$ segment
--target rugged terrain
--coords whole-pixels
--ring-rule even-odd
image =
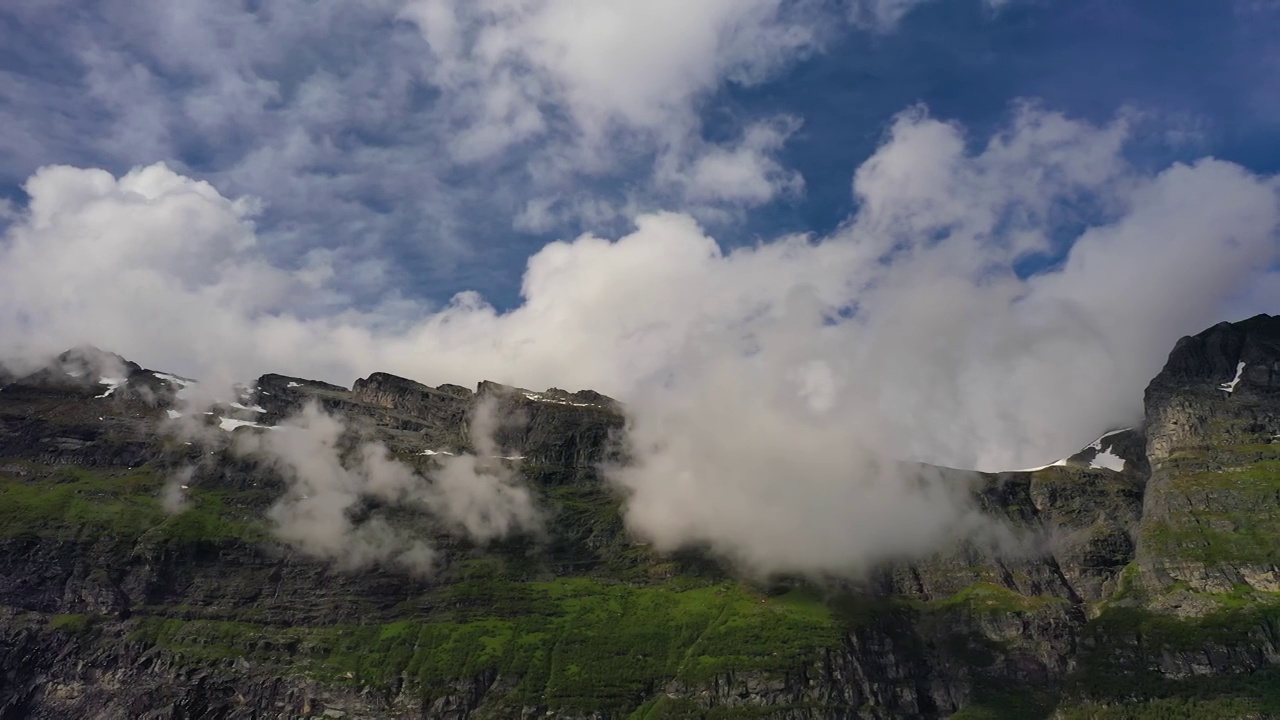
[[[578,717],[973,718],[1280,718],[1280,318],[1260,316],[1182,339],[1147,390],[1145,426],[1108,433],[1076,455],[1041,469],[982,476],[976,495],[981,506],[1039,541],[1020,554],[969,544],[916,563],[891,566],[860,582],[744,581],[698,553],[661,557],[626,535],[617,494],[600,477],[600,462],[623,462],[624,408],[597,393],[425,385],[379,372],[347,388],[272,374],[196,419],[207,431],[192,439],[166,428],[190,382],[88,348],[70,352],[36,374],[0,373],[0,718]],[[280,542],[264,515],[286,489],[278,473],[230,448],[238,434],[267,433],[310,401],[346,419],[350,436],[380,441],[399,459],[426,469],[446,454],[476,453],[471,428],[485,397],[498,404],[498,454],[531,485],[547,520],[545,532],[480,543],[463,539],[423,517],[370,506],[432,541],[441,552],[431,576],[417,576],[382,566],[346,570]],[[162,508],[162,487],[182,470],[189,508],[174,515]]]

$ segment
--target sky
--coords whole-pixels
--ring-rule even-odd
[[[492,380],[532,388],[596,389],[626,401],[645,461],[623,477],[641,530],[669,545],[726,541],[745,562],[772,567],[927,521],[885,463],[905,459],[987,470],[1041,465],[1072,453],[1107,429],[1141,423],[1143,390],[1177,339],[1221,320],[1280,310],[1280,3],[1270,0],[645,0],[369,0],[357,4],[290,0],[17,0],[0,6],[0,352],[15,367],[85,342],[187,377],[246,380],[272,371],[344,383],[380,370],[434,384]],[[863,535],[810,534],[800,548],[759,539],[804,535],[816,515],[864,502]],[[847,482],[851,466],[887,480],[870,496]],[[778,477],[800,483],[779,511]]]
[[[1145,125],[1129,152],[1154,165],[1208,154],[1266,173],[1280,167],[1280,56],[1272,37],[1280,21],[1276,2],[972,0],[772,0],[644,3],[529,0],[475,3],[388,0],[345,4],[186,1],[19,2],[0,9],[0,194],[20,209],[27,200],[21,185],[40,167],[55,164],[106,169],[116,175],[159,161],[232,197],[253,196],[264,206],[254,220],[267,257],[286,269],[329,260],[345,267],[338,284],[366,308],[394,292],[409,299],[442,304],[459,291],[477,291],[501,310],[517,306],[524,261],[546,243],[586,232],[624,232],[638,211],[692,211],[727,249],[794,232],[829,233],[857,209],[849,179],[880,143],[895,114],[920,103],[937,118],[962,124],[975,144],[1008,121],[1015,103],[1031,99],[1075,119],[1104,124],[1120,113],[1140,114]]]

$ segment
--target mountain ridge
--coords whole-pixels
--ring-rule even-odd
[[[219,441],[210,450],[157,432],[191,381],[81,348],[58,357],[58,371],[0,381],[0,717],[534,717],[1157,717],[1277,717],[1280,656],[1280,318],[1260,316],[1181,339],[1147,389],[1144,425],[1102,437],[1057,466],[980,475],[973,495],[981,510],[1038,541],[1029,551],[968,541],[920,559],[888,564],[863,578],[743,580],[717,560],[694,550],[662,556],[629,538],[619,497],[600,475],[600,463],[625,461],[623,406],[591,391],[527,390],[494,384],[429,386],[380,372],[344,387],[269,373],[193,423]],[[453,455],[483,455],[473,434],[484,398],[493,402],[492,454],[512,457],[547,521],[542,537],[513,535],[482,543],[372,501],[351,507],[355,520],[384,515],[430,540],[438,556],[435,574],[419,578],[378,564],[345,569],[280,543],[261,520],[288,488],[276,471],[231,450],[231,439],[272,433],[227,422],[277,426],[309,403],[344,420],[348,432],[386,447],[391,456],[426,473]],[[183,469],[190,510],[166,516],[158,501],[167,480]]]

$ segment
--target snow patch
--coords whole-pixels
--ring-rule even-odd
[[[118,387],[126,382],[126,379],[122,378],[117,378],[101,377],[99,380],[99,384],[106,385],[108,386],[104,392],[95,398],[105,398],[111,395]]]
[[[182,413],[172,409],[166,411],[170,420],[182,417]]]
[[[263,429],[275,429],[274,427],[262,425],[256,422],[241,420],[230,418],[220,418],[219,427],[224,430],[230,432],[240,427],[249,427]]]
[[[167,373],[153,371],[152,376],[169,383],[177,388],[176,396],[180,399],[185,398],[191,385],[199,384],[195,381]]]
[[[450,456],[454,456],[454,453],[447,451],[442,451],[427,449],[417,454],[424,456],[434,456],[439,455]],[[497,459],[510,460],[512,461],[525,459],[525,456],[519,455],[514,456],[490,456]]]
[[[1102,449],[1102,441],[1106,438],[1126,431],[1131,428],[1125,428],[1120,430],[1112,431],[1104,434],[1088,446],[1095,450],[1095,456],[1090,462],[1089,467],[1093,469],[1106,469],[1119,472],[1123,472],[1125,465],[1125,460],[1107,450]]]
[[[1103,434],[1088,446],[1096,450],[1102,451],[1102,447],[1101,445],[1102,441],[1109,437],[1131,430],[1133,428],[1122,428],[1122,429],[1111,431]]]
[[[152,372],[153,376],[159,379],[164,380],[180,387],[185,387],[189,385],[195,384],[195,381],[179,377],[168,373],[158,372]]]
[[[1220,384],[1219,389],[1228,393],[1233,393],[1236,386],[1242,378],[1243,371],[1247,364],[1243,362],[1238,362],[1237,368],[1234,378],[1229,382]]]
[[[578,407],[596,407],[591,403],[579,403],[547,397],[540,393],[526,392],[522,394],[528,399],[538,402],[550,403],[555,404]]]
[[[1102,435],[1085,447],[1095,449],[1095,456],[1088,467],[1095,469],[1102,468],[1123,472],[1125,460],[1102,448],[1102,442],[1107,438],[1133,429],[1131,428],[1121,428]],[[1068,466],[1068,458],[1063,458],[1049,464],[1036,467],[1012,471],[1013,472],[1034,472],[1057,466]]]
[[[259,405],[247,406],[237,402],[230,403],[230,407],[237,409],[260,413],[264,413],[267,411]]]
[[[1059,466],[1066,466],[1068,461],[1064,458],[1049,464],[1036,467],[1017,470],[1012,472],[1034,472],[1046,469],[1050,467]]]
[[[291,382],[287,383],[286,388],[291,388],[299,387],[303,386],[299,383],[291,381]]]
[[[1125,465],[1125,460],[1109,451],[1098,452],[1090,463],[1090,467],[1094,469],[1102,468],[1118,472],[1123,472]]]

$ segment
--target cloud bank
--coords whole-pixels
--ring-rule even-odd
[[[965,517],[946,492],[888,468],[899,459],[989,470],[1034,466],[1072,452],[1107,428],[1139,419],[1142,389],[1178,338],[1232,314],[1253,312],[1273,285],[1280,217],[1276,180],[1212,158],[1151,171],[1125,161],[1132,126],[1125,116],[1099,127],[1025,104],[998,133],[980,140],[916,107],[895,117],[880,147],[854,174],[851,190],[859,209],[830,237],[788,236],[727,252],[687,213],[641,213],[633,230],[613,240],[589,235],[549,244],[528,260],[519,307],[499,313],[475,293],[461,293],[442,309],[388,295],[368,310],[351,310],[338,263],[317,260],[298,270],[273,264],[253,223],[259,205],[155,164],[117,178],[100,170],[44,167],[25,184],[31,199],[0,240],[0,335],[9,353],[50,353],[87,341],[153,367],[198,377],[279,371],[341,382],[379,369],[431,382],[492,380],[527,387],[594,388],[629,403],[639,463],[615,477],[630,493],[628,521],[637,533],[663,547],[705,544],[757,568],[841,569],[857,561],[921,550]],[[295,504],[287,512],[336,519],[370,484],[378,458],[361,458],[360,470],[317,469],[314,491],[333,504]],[[375,527],[360,543],[393,560],[416,547],[391,542]],[[502,524],[457,521],[480,538]],[[322,455],[320,445],[279,450]],[[408,481],[393,473],[388,497]],[[293,442],[281,431],[261,442]]]

